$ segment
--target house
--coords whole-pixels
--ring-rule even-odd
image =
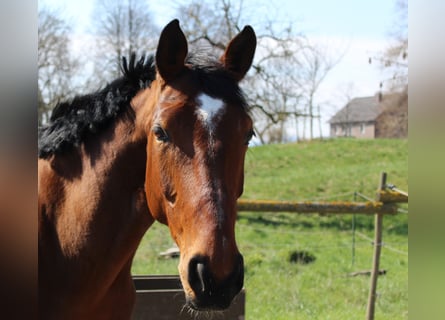
[[[330,126],[330,137],[337,137],[376,138],[408,138],[408,90],[407,86],[405,89],[399,92],[394,92],[383,94],[376,94],[375,96],[354,98],[344,107],[329,120]]]
[[[374,138],[378,137],[378,133],[376,129],[377,120],[382,111],[381,103],[379,101],[379,95],[368,97],[359,97],[351,100],[329,120],[330,128],[330,137],[345,137],[368,138]]]

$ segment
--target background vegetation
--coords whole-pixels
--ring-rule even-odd
[[[355,271],[370,270],[372,261],[373,216],[338,215],[326,216],[285,213],[262,213],[240,212],[236,228],[238,245],[245,259],[246,319],[363,319],[365,315],[369,284],[369,276],[350,276]],[[382,171],[388,172],[388,182],[408,192],[408,165],[407,140],[370,140],[338,139],[290,144],[271,145],[250,148],[246,158],[246,177],[244,198],[255,199],[299,200],[354,200],[355,190],[373,198]],[[376,307],[376,319],[408,319],[408,218],[405,205],[402,212],[396,216],[385,216],[381,268],[388,272],[378,279],[378,297]],[[146,234],[136,255],[133,270],[134,274],[177,274],[177,260],[159,259],[159,252],[166,250],[173,244],[167,227],[156,223]],[[353,246],[353,219],[355,227],[355,245]],[[297,259],[302,252],[306,259]]]

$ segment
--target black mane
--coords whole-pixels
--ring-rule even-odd
[[[138,61],[135,61],[135,54],[132,54],[128,64],[124,57],[121,68],[123,75],[97,92],[81,96],[77,96],[69,102],[59,103],[53,110],[48,124],[39,129],[39,140],[38,145],[40,158],[46,158],[53,154],[61,153],[69,148],[80,144],[87,133],[93,133],[103,128],[119,115],[120,113],[128,108],[133,97],[141,90],[149,86],[155,77],[155,68],[153,55],[148,56],[146,60],[144,56]]]

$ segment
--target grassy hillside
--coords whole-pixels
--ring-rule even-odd
[[[372,261],[373,217],[348,215],[336,216],[301,215],[288,213],[258,213],[240,212],[236,228],[238,245],[245,258],[245,286],[247,294],[246,319],[363,319],[365,315],[369,284],[369,276],[348,276],[354,271],[370,270]],[[388,172],[388,182],[396,185],[400,189],[408,191],[408,160],[406,140],[367,140],[340,139],[293,144],[252,147],[246,156],[246,176],[244,198],[254,199],[301,200],[353,200],[355,190],[373,198],[382,171]],[[385,217],[381,268],[387,271],[386,275],[379,277],[376,310],[376,319],[408,319],[408,255],[407,214],[401,214],[394,217]],[[147,233],[136,255],[133,272],[137,274],[177,274],[177,260],[158,259],[158,254],[172,245],[167,227],[155,224]],[[311,259],[304,261],[297,259],[302,252]],[[352,229],[353,221],[355,226],[354,240]]]
[[[346,192],[357,191],[373,195],[379,181],[380,172],[386,171],[390,182],[405,190],[408,185],[407,165],[408,161],[407,148],[407,140],[376,140],[339,139],[335,140],[318,141],[294,144],[285,144],[256,147],[249,149],[246,160],[246,184],[244,198],[258,199],[263,198],[271,199],[302,200],[321,198],[331,198],[337,194]]]

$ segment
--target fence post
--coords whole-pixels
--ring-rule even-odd
[[[379,271],[380,258],[382,243],[383,213],[375,213],[375,226],[374,245],[373,266],[372,264],[371,276],[370,289],[368,299],[367,313],[366,320],[374,320],[376,298],[377,282]],[[386,188],[386,180],[387,174],[384,172],[382,172],[379,184],[379,189],[377,193],[376,200],[380,202],[380,192]]]

